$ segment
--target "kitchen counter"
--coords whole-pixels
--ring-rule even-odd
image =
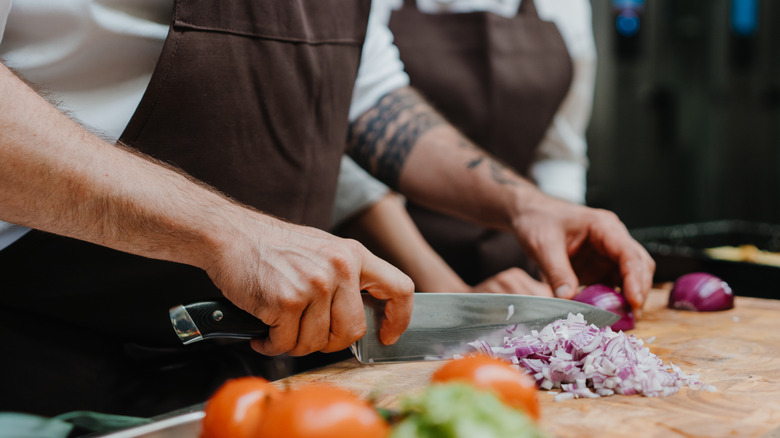
[[[692,312],[666,309],[669,287],[652,290],[645,307],[643,316],[630,333],[646,341],[653,339],[648,348],[666,363],[672,362],[687,373],[698,373],[704,383],[716,387],[715,392],[683,388],[677,394],[663,398],[618,395],[596,399],[579,399],[555,402],[552,395],[544,391],[539,392],[542,410],[542,427],[554,436],[569,437],[780,437],[780,300],[737,297],[734,309],[720,312]],[[348,388],[373,399],[382,407],[396,407],[402,395],[418,390],[426,385],[431,374],[442,362],[422,362],[362,365],[353,359],[277,381],[280,386],[303,384],[313,382],[329,382]]]
[[[663,398],[618,395],[596,399],[579,399],[555,402],[551,393],[539,391],[542,414],[541,426],[554,437],[633,437],[780,437],[780,300],[736,297],[734,309],[720,312],[699,313],[666,309],[669,287],[652,290],[644,309],[644,314],[630,334],[649,342],[648,347],[666,363],[672,362],[687,373],[698,373],[705,384],[716,386],[715,392],[684,388],[674,395]],[[402,396],[418,391],[429,383],[429,377],[442,361],[363,365],[352,359],[273,382],[281,388],[316,382],[327,382],[351,389],[374,400],[381,407],[397,407]],[[145,426],[108,435],[112,438],[147,438],[198,437],[203,406],[196,406]]]

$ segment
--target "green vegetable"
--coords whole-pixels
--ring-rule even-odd
[[[427,387],[423,393],[404,399],[400,416],[402,420],[393,427],[390,438],[505,438],[509,437],[520,438],[542,438],[547,436],[527,415],[504,404],[490,392],[480,391],[468,385],[456,383],[450,384],[437,384]]]

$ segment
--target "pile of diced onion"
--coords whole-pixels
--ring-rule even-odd
[[[622,331],[614,332],[609,326],[601,329],[586,322],[582,314],[569,314],[567,318],[558,320],[538,331],[534,330],[529,334],[513,337],[517,325],[507,329],[509,336],[504,337],[504,347],[491,347],[486,341],[476,341],[470,344],[482,353],[505,359],[527,370],[536,380],[539,387],[546,390],[561,389],[555,396],[556,401],[577,398],[593,398],[615,394],[655,396],[668,396],[676,393],[681,386],[713,391],[714,387],[702,383],[696,374],[687,374],[671,363],[667,366],[645,346],[643,341],[632,335],[626,336]]]

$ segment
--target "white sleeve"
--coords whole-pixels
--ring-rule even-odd
[[[409,79],[403,68],[397,48],[392,44],[393,38],[388,26],[392,5],[391,0],[373,0],[367,31],[349,113],[349,121],[353,121],[366,111],[376,105],[383,96],[396,89],[408,85]],[[389,188],[371,176],[351,159],[345,156],[342,160],[331,222],[331,227],[335,227],[345,220],[376,203],[389,193]]]
[[[0,0],[0,42],[2,42],[2,38],[4,33],[5,27],[10,10],[12,4],[12,0]]]
[[[586,181],[586,173],[588,164],[585,134],[591,116],[596,69],[596,51],[592,25],[592,12],[588,0],[549,0],[538,2],[540,16],[555,22],[561,32],[571,56],[573,64],[573,78],[569,90],[545,135],[539,147],[535,161],[531,168],[531,176],[545,193],[581,204],[585,203]]]
[[[389,193],[389,188],[374,178],[347,156],[342,157],[331,223],[331,229],[336,227],[345,220],[376,203]]]
[[[367,31],[349,113],[349,120],[353,121],[367,110],[374,106],[385,95],[394,90],[409,85],[409,78],[400,59],[398,50],[393,44],[393,36],[388,27],[391,10],[391,4],[380,0],[376,0],[372,2]]]

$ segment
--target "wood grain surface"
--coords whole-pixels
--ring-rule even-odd
[[[669,287],[651,290],[643,315],[631,333],[644,340],[655,339],[647,346],[666,363],[672,362],[688,373],[699,373],[704,382],[716,387],[715,393],[684,388],[673,396],[657,398],[618,395],[596,399],[582,399],[554,402],[553,395],[540,390],[539,395],[542,407],[542,427],[555,437],[780,437],[780,301],[737,297],[734,310],[700,313],[666,309]],[[397,407],[401,397],[419,390],[427,385],[431,374],[442,362],[421,362],[363,365],[352,359],[320,369],[293,376],[277,382],[279,386],[321,382],[334,383],[375,399],[378,405],[385,407]]]

